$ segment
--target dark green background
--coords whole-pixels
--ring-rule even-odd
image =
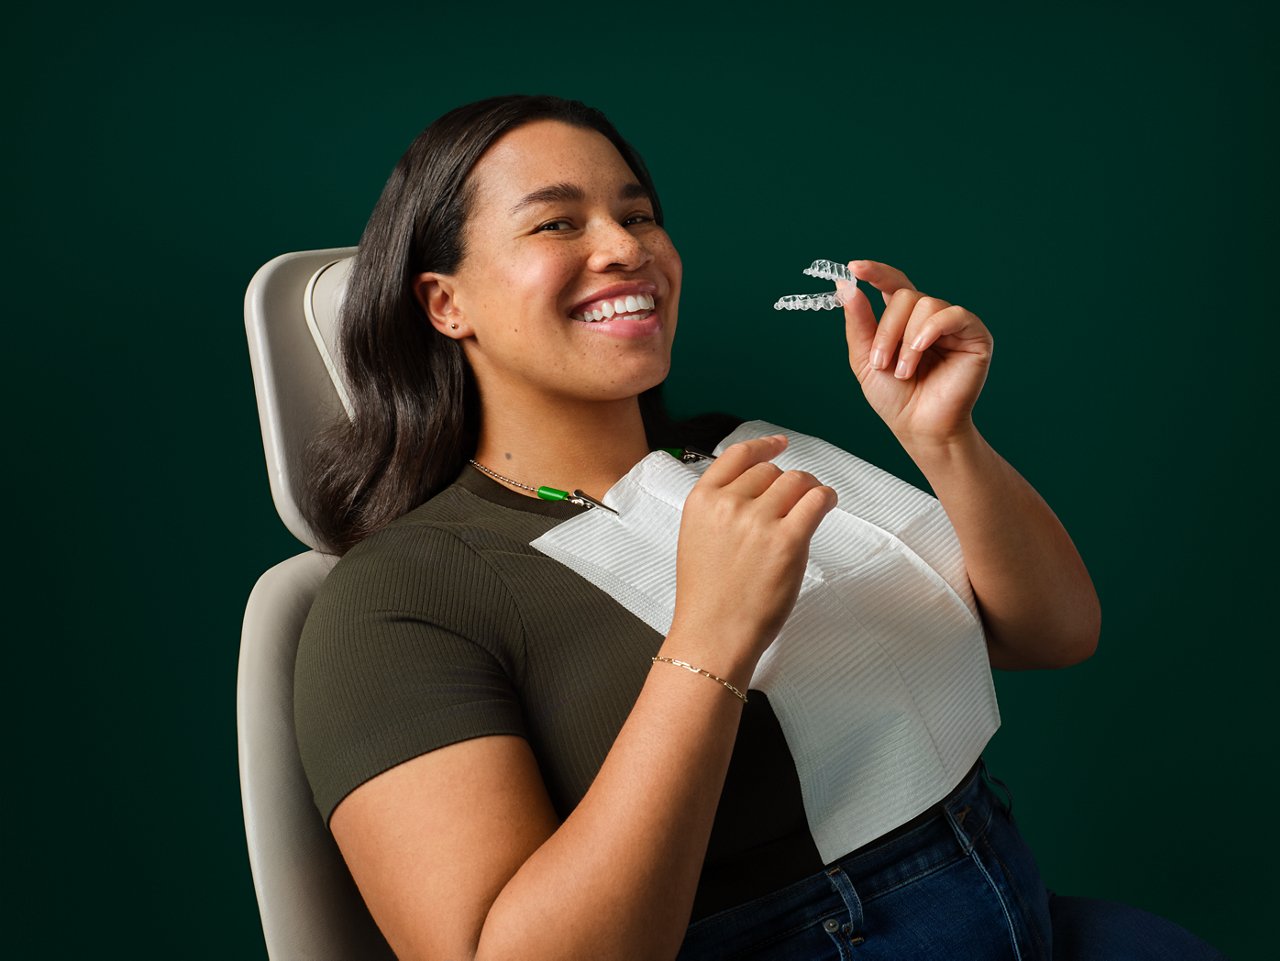
[[[988,751],[990,766],[1013,787],[1018,818],[1055,890],[1130,901],[1175,919],[1239,958],[1266,957],[1274,899],[1274,560],[1274,398],[1261,383],[1273,349],[1275,244],[1275,22],[1236,2],[1190,10],[1080,3],[1054,8],[772,3],[769,7],[305,4],[288,7],[59,6],[11,13],[3,48],[8,98],[7,358],[12,374],[9,509],[16,519],[7,792],[11,928],[21,957],[264,958],[241,824],[235,756],[234,683],[242,603],[260,572],[298,550],[270,504],[242,323],[242,292],[257,266],[284,251],[353,244],[395,158],[425,122],[464,100],[516,90],[574,95],[604,108],[650,162],[685,262],[685,298],[670,399],[679,412],[714,406],[822,435],[914,481],[920,477],[861,399],[845,363],[837,315],[774,313],[775,296],[816,288],[798,272],[814,258],[870,257],[901,265],[923,289],[972,308],[994,331],[998,350],[976,417],[983,434],[1040,489],[1073,534],[1102,595],[1105,625],[1099,654],[1070,671],[997,676],[1005,724]]]

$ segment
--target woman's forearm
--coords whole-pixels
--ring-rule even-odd
[[[903,445],[926,477],[954,525],[985,625],[992,666],[1005,669],[1052,668],[1078,663],[1094,652],[1100,631],[1100,606],[1089,573],[1062,524],[1038,493],[973,429],[948,444]]]
[[[742,702],[716,681],[660,662],[653,669],[590,789],[564,823],[522,866],[493,903],[482,930],[476,959],[496,959],[672,959],[682,943],[740,718]],[[706,668],[746,691],[752,663],[723,664],[724,650],[713,638],[684,636],[673,629],[661,652]]]

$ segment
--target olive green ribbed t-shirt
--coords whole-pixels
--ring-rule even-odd
[[[529,741],[556,812],[564,819],[587,791],[641,690],[663,638],[603,592],[529,543],[581,509],[562,502],[545,502],[516,493],[468,466],[451,487],[350,550],[329,574],[313,606],[301,639],[295,673],[295,718],[302,760],[319,808],[327,822],[337,804],[357,786],[400,763],[454,742],[485,735],[518,735]],[[821,869],[822,863],[807,827],[795,767],[767,697],[755,691],[744,710],[694,907],[694,919],[757,897]],[[685,442],[708,450],[737,423],[720,424],[713,437],[687,438]]]

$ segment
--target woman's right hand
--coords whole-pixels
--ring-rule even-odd
[[[708,467],[685,501],[678,543],[676,604],[671,634],[712,641],[698,655],[711,655],[707,665],[718,664],[726,671],[750,671],[783,626],[798,596],[812,538],[823,517],[836,506],[837,493],[805,471],[783,471],[769,461],[787,448],[786,436],[776,435],[733,444]]]

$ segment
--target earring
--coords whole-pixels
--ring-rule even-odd
[[[458,329],[458,324],[456,323],[450,323],[450,328],[454,330]]]

